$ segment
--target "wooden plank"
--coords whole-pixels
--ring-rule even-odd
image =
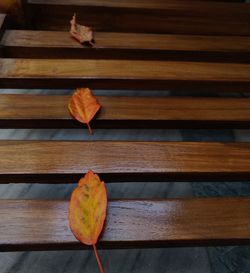
[[[250,64],[232,64],[214,63],[192,62],[151,61],[99,60],[79,60],[49,59],[0,59],[0,88],[24,88],[28,87],[35,88],[74,88],[78,86],[87,86],[91,88],[98,88],[117,89],[121,88],[128,89],[172,89],[193,90],[202,88],[212,90],[220,90],[249,91],[250,73]]]
[[[6,14],[0,13],[0,28],[2,28],[2,26],[5,20],[6,16]]]
[[[56,31],[41,31],[19,30],[7,30],[1,42],[5,48],[5,57],[12,58],[20,57],[25,58],[76,58],[121,59],[157,59],[161,60],[165,59],[172,60],[199,60],[237,62],[250,62],[250,37],[230,36],[209,36],[187,35],[142,34],[134,33],[113,33],[99,32],[95,33],[95,39],[96,41],[95,48],[81,45],[71,38],[68,32]]]
[[[159,247],[178,246],[229,245],[249,244],[250,240],[250,216],[249,212],[250,202],[250,198],[206,198],[202,199],[170,199],[158,201],[156,200],[126,200],[110,201],[108,205],[108,211],[106,225],[98,246],[104,248]],[[47,250],[56,249],[60,250],[67,249],[81,249],[86,248],[75,239],[70,230],[68,224],[68,201],[8,200],[0,200],[0,251]]]
[[[107,182],[126,181],[176,181],[199,180],[220,181],[229,180],[233,181],[250,180],[250,143],[234,143],[170,142],[139,142],[99,141],[88,142],[80,141],[71,142],[69,141],[0,141],[0,183],[18,182],[57,183],[68,183],[77,182],[81,175],[91,169],[100,174]]]
[[[6,18],[6,14],[0,13],[0,54],[2,50],[2,44],[1,40],[5,30],[6,26],[7,23],[5,22],[7,21]]]
[[[92,128],[157,128],[242,128],[250,128],[250,99],[246,98],[221,98],[177,97],[124,97],[102,96],[97,98],[102,106],[101,111],[91,123]],[[31,95],[26,95],[2,94],[0,97],[0,128],[84,128],[82,124],[74,120],[69,113],[67,105],[70,98],[69,96]]]
[[[155,1],[145,0],[141,1],[125,0],[120,1],[112,0],[105,1],[99,0],[93,1],[89,0],[54,1],[56,0],[29,0],[28,5],[30,9],[30,15],[35,29],[69,30],[69,21],[76,10],[80,24],[92,26],[97,31],[126,32],[168,33],[189,34],[214,35],[250,35],[250,6],[243,3],[229,3],[217,2],[195,1],[180,1],[172,0],[168,1],[162,0]]]
[[[3,47],[1,39],[2,39],[3,34],[4,34],[7,23],[5,22],[7,21],[6,18],[6,14],[0,13],[0,57],[3,57],[5,53],[4,52],[4,47]]]

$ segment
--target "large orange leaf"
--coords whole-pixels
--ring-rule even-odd
[[[97,113],[101,106],[98,102],[97,100],[92,94],[91,90],[88,88],[80,88],[75,91],[70,100],[68,107],[70,112],[74,118],[83,123],[87,124],[90,134],[92,134],[92,130],[89,124],[89,123],[93,118],[96,113]]]
[[[103,268],[96,249],[95,245],[102,230],[106,216],[107,204],[107,197],[105,184],[100,180],[99,176],[90,171],[78,182],[78,185],[73,192],[71,196],[69,207],[69,224],[72,231],[75,237],[81,242],[88,245],[93,245],[98,264],[101,272],[104,272]]]

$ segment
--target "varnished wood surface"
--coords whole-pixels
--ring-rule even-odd
[[[168,1],[159,0],[159,1],[140,0],[136,1],[118,1],[110,0],[105,2],[101,0],[91,1],[87,0],[85,1],[75,0],[69,1],[39,0],[29,0],[28,3],[30,10],[29,14],[33,23],[33,27],[37,29],[50,29],[57,30],[61,29],[68,30],[69,26],[69,21],[76,10],[80,24],[92,26],[97,31],[130,32],[165,33],[194,34],[208,35],[212,34],[219,35],[250,35],[250,6],[243,3],[231,3],[198,1],[178,1],[174,0]]]
[[[186,246],[217,245],[233,245],[246,244],[250,242],[250,216],[249,212],[250,202],[250,198],[208,198],[204,199],[168,199],[159,201],[155,200],[127,200],[109,201],[107,218],[104,230],[97,247],[125,248],[124,247]],[[0,200],[0,251],[7,251],[25,250],[74,249],[81,249],[86,247],[78,242],[72,234],[68,225],[68,201],[8,200]]]
[[[102,96],[97,98],[102,107],[99,113],[90,124],[94,128],[192,128],[250,128],[250,99],[246,98],[221,98],[177,97],[124,97]],[[84,128],[82,124],[74,120],[69,113],[68,108],[68,103],[71,96],[49,95],[28,95],[22,94],[18,95],[10,94],[2,94],[0,97],[0,128]]]
[[[91,88],[100,88],[115,89],[119,88],[130,89],[180,89],[185,90],[192,89],[207,88],[212,90],[223,88],[226,90],[243,91],[241,90],[249,91],[250,73],[250,64],[239,64],[192,62],[151,61],[99,60],[79,60],[49,59],[0,59],[0,88],[18,88],[35,87],[40,88],[44,87],[53,88],[73,88],[81,86],[87,86]]]
[[[250,143],[178,142],[143,142],[95,141],[91,142],[79,141],[0,141],[0,183],[19,182],[64,183],[70,183],[77,182],[80,177],[90,169],[99,174],[104,178],[106,182],[125,181],[144,181],[181,180],[185,181],[190,180],[205,180],[214,181],[233,180],[238,181],[250,179]]]
[[[95,48],[91,48],[81,45],[71,38],[68,32],[56,31],[41,31],[19,30],[7,30],[4,35],[1,43],[5,48],[5,57],[38,58],[98,58],[141,59],[158,59],[197,60],[231,61],[242,62],[250,61],[250,37],[221,36],[175,35],[131,33],[113,33],[99,32],[95,33]]]

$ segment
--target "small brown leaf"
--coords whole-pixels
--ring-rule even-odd
[[[79,43],[83,44],[84,43],[88,43],[92,46],[94,46],[94,37],[92,29],[89,27],[77,24],[76,21],[76,14],[74,14],[72,19],[70,22],[71,26],[70,31],[71,36],[76,39]]]
[[[79,121],[83,123],[87,124],[90,134],[92,134],[92,130],[89,124],[89,123],[101,107],[97,100],[92,94],[91,90],[88,88],[81,88],[76,90],[72,96],[68,105],[68,108],[72,116]]]

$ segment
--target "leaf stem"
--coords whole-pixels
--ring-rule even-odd
[[[88,122],[87,125],[90,135],[91,134],[92,136],[93,132]]]
[[[98,252],[96,248],[95,244],[93,244],[93,247],[96,259],[101,273],[105,273],[105,272],[100,259],[99,256]]]

